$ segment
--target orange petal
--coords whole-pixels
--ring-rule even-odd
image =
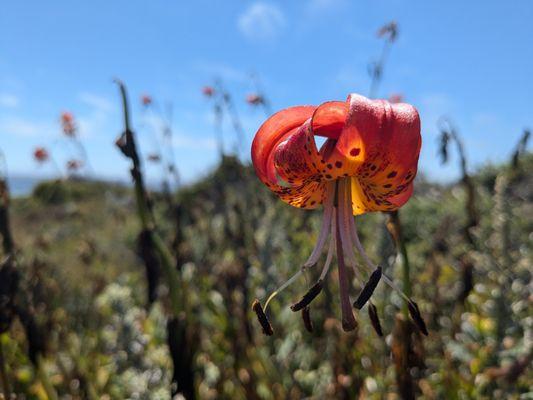
[[[288,132],[298,127],[311,117],[316,107],[312,106],[298,106],[288,108],[278,112],[273,115],[260,127],[253,140],[251,154],[253,164],[256,172],[260,179],[267,185],[276,184],[275,180],[272,180],[272,176],[268,177],[268,161],[274,147],[282,141]]]
[[[297,207],[307,209],[314,209],[321,205],[324,200],[324,194],[325,196],[327,182],[318,180],[312,178],[308,178],[301,183],[300,185],[296,186],[283,187],[279,186],[272,191],[282,200],[288,204]]]
[[[312,118],[312,129],[314,135],[327,137],[333,139],[338,139],[344,126],[348,112],[348,106],[346,102],[332,101],[321,104],[314,112]]]
[[[354,164],[359,164],[356,174],[350,174],[358,179],[353,189],[354,201],[359,208],[354,207],[354,212],[358,210],[371,211],[383,211],[397,209],[407,201],[412,192],[412,181],[416,175],[418,159],[421,143],[419,115],[415,108],[410,105],[401,103],[391,104],[382,100],[371,100],[359,95],[351,95],[349,99],[350,109],[345,127],[340,136],[333,154],[343,155]],[[355,148],[361,148],[355,159],[350,157],[350,151]]]

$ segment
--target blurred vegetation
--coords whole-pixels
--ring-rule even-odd
[[[158,231],[176,256],[178,271],[189,309],[188,319],[168,320],[168,289],[162,277],[152,288],[160,302],[149,300],[146,270],[138,250],[139,223],[132,189],[116,185],[82,180],[53,181],[40,184],[29,197],[12,199],[10,213],[20,278],[19,291],[32,307],[43,343],[43,367],[60,399],[169,399],[174,372],[178,371],[180,384],[189,379],[193,391],[185,397],[207,399],[354,399],[397,399],[403,393],[400,372],[414,382],[414,395],[427,399],[532,399],[533,320],[531,286],[533,227],[533,155],[525,154],[517,165],[488,166],[470,176],[476,191],[479,223],[471,229],[472,243],[465,239],[464,228],[467,222],[465,185],[436,185],[419,176],[415,195],[400,212],[411,268],[413,294],[427,323],[431,335],[423,338],[414,330],[409,336],[408,358],[398,371],[398,325],[410,328],[399,312],[402,300],[381,283],[373,298],[380,314],[385,338],[376,336],[365,311],[357,313],[360,328],[350,335],[341,331],[335,277],[329,277],[325,292],[314,302],[311,312],[315,333],[307,333],[299,315],[291,312],[288,306],[308,288],[303,280],[278,296],[268,312],[275,336],[263,336],[250,306],[255,297],[262,299],[292,275],[306,259],[318,233],[320,213],[295,209],[275,199],[256,177],[252,168],[227,155],[209,176],[173,194],[150,193],[150,205]],[[24,325],[16,319],[0,337],[7,381],[19,399],[47,399],[46,385],[29,359]],[[381,213],[359,217],[360,236],[372,257],[383,265],[386,273],[401,281],[398,258]],[[310,283],[319,272],[310,271]]]

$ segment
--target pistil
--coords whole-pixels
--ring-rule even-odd
[[[341,211],[339,213],[340,205],[335,203],[337,210],[336,242],[337,248],[337,256],[338,268],[339,284],[341,307],[341,312],[342,326],[344,331],[352,331],[357,327],[357,323],[354,317],[349,297],[349,283],[345,264],[343,248],[343,243],[341,235],[342,219]],[[337,185],[338,187],[337,198],[342,202],[344,199],[344,185]]]

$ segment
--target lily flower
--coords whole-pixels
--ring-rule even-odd
[[[350,284],[347,267],[351,267],[357,280],[362,283],[364,275],[354,254],[359,253],[370,276],[353,305],[360,310],[370,298],[381,278],[408,303],[412,318],[422,331],[426,330],[418,308],[368,256],[359,240],[354,217],[369,212],[396,210],[406,203],[413,193],[413,181],[416,175],[421,142],[419,114],[413,106],[403,103],[392,104],[385,100],[372,100],[357,94],[351,94],[345,102],[330,101],[317,106],[295,106],[280,111],[269,118],[256,133],[252,146],[252,160],[256,173],[262,182],[283,201],[298,208],[309,209],[323,208],[323,219],[316,245],[307,260],[291,278],[269,296],[263,308],[257,300],[252,307],[259,317],[265,335],[273,332],[265,313],[270,301],[305,272],[317,264],[324,248],[328,248],[326,259],[318,280],[300,300],[291,306],[292,311],[301,311],[306,327],[312,326],[309,322],[309,304],[320,293],[335,252],[337,257],[343,330],[352,331],[357,325],[349,296]],[[369,316],[377,333],[381,333],[376,308],[369,303]],[[315,136],[327,138],[319,150],[316,145]]]
[[[48,151],[43,147],[37,147],[34,151],[33,155],[35,160],[40,163],[44,163],[44,162],[48,161],[49,157]]]

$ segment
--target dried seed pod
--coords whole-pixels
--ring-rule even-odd
[[[307,306],[319,295],[322,290],[323,286],[323,282],[320,278],[308,291],[302,298],[301,300],[294,304],[290,307],[293,312],[297,312],[303,309]]]
[[[261,325],[263,329],[263,333],[268,336],[272,336],[273,334],[273,329],[265,313],[264,312],[259,300],[255,299],[252,305],[252,310],[256,313],[258,320]]]

